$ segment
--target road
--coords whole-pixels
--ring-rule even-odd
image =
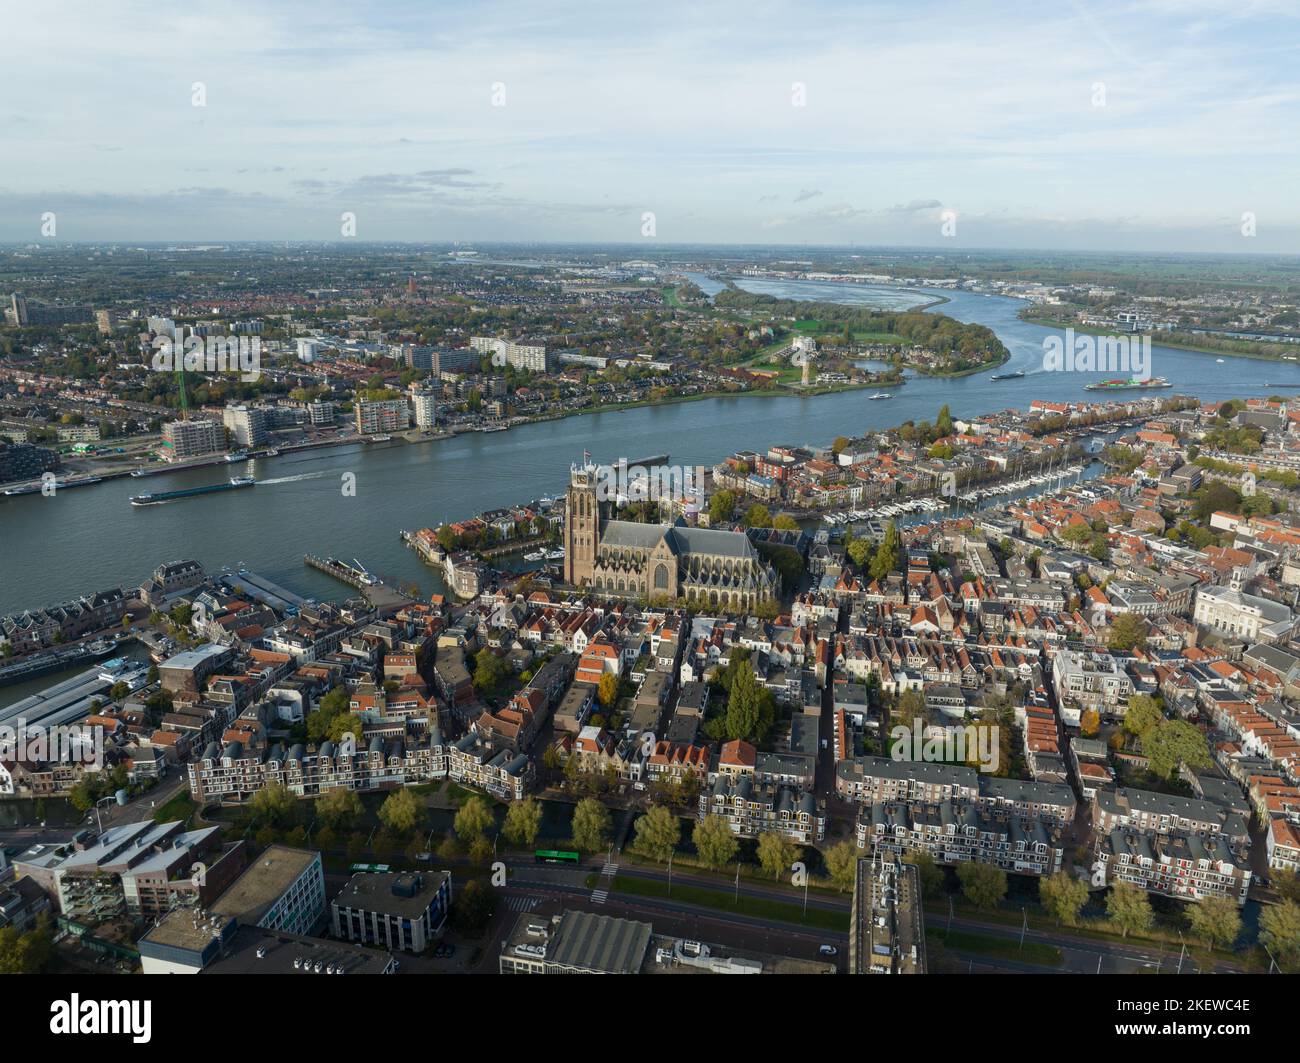
[[[99,818],[104,828],[151,819],[155,811],[188,785],[184,772],[165,777],[159,786],[122,806],[109,801],[99,807]],[[49,829],[38,824],[0,830],[0,845],[7,850],[23,851],[35,844],[59,845],[68,842],[78,832],[88,827],[99,830],[94,811],[89,811],[79,824]]]

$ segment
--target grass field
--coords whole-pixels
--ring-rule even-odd
[[[615,875],[614,886],[616,892],[654,898],[670,898],[687,903],[762,919],[847,933],[849,925],[848,912],[835,912],[810,907],[805,917],[800,904],[761,898],[741,896],[737,899],[733,893],[680,883],[673,886],[670,896],[667,882],[622,875]]]
[[[964,931],[949,931],[933,928],[926,931],[926,939],[938,941],[950,949],[994,957],[1050,966],[1060,966],[1063,962],[1063,957],[1059,949],[1042,943],[1026,941],[1021,949],[1017,940]]]
[[[187,820],[198,808],[197,804],[193,801],[186,790],[182,790],[161,806],[156,809],[153,817],[155,822],[162,823]]]

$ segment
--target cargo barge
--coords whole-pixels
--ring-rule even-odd
[[[227,482],[180,490],[142,494],[130,497],[130,503],[134,506],[143,506],[161,504],[170,501],[253,486],[256,482],[255,477],[233,477]]]

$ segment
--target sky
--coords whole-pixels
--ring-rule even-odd
[[[1062,0],[1052,3],[662,1],[653,5],[537,0],[399,3],[245,3],[208,0],[199,5],[48,0],[8,4],[0,20],[0,242],[235,240],[585,241],[1300,253],[1300,5],[1293,0],[1160,0],[1150,3]]]

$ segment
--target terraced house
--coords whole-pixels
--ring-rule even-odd
[[[825,806],[819,803],[813,793],[788,786],[758,782],[748,775],[734,776],[720,774],[711,788],[704,791],[699,798],[698,820],[714,815],[723,818],[735,835],[752,838],[770,832],[779,833],[801,844],[824,840],[826,824]]]
[[[436,727],[418,740],[372,738],[365,749],[349,753],[333,742],[324,742],[314,751],[300,743],[287,747],[277,743],[261,751],[236,740],[222,745],[213,741],[188,768],[191,797],[200,802],[241,803],[272,782],[282,784],[298,797],[314,796],[338,787],[359,791],[386,789],[447,777],[449,769],[448,751]]]
[[[989,809],[972,802],[946,800],[933,804],[877,803],[864,810],[856,825],[858,847],[897,856],[916,850],[927,853],[938,863],[974,862],[991,864],[1018,874],[1048,875],[1060,870],[1064,858],[1059,827],[1040,817],[1026,817],[1008,809]]]
[[[1217,896],[1231,898],[1240,905],[1245,902],[1251,879],[1249,859],[1250,837],[1245,817],[1212,802],[1125,788],[1099,788],[1093,800],[1094,860],[1105,868],[1107,881],[1128,881],[1150,892],[1192,901]]]

